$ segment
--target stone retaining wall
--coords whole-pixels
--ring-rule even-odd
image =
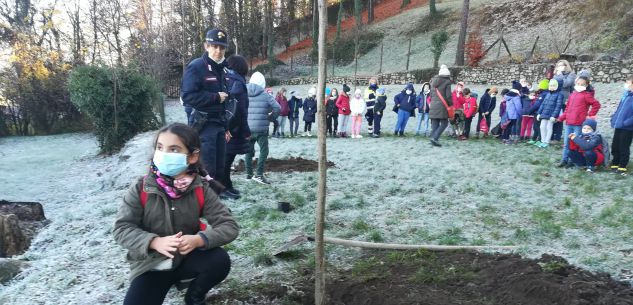
[[[536,81],[544,77],[544,70],[548,64],[510,64],[504,65],[478,67],[473,68],[467,67],[454,67],[450,68],[453,76],[458,80],[478,84],[489,84],[502,85],[511,83],[511,81],[524,77],[529,81]],[[625,81],[627,77],[633,75],[633,61],[593,61],[589,62],[576,62],[571,64],[575,71],[579,71],[583,69],[590,69],[592,73],[593,82],[608,83]],[[422,83],[429,80],[437,72],[432,69],[399,72],[376,75],[380,80],[380,83],[385,85],[404,84],[409,82],[418,83]],[[328,83],[344,84],[342,83],[363,85],[368,83],[369,76],[365,75],[356,77],[352,76],[336,76],[327,78]],[[279,81],[279,85],[296,85],[317,84],[317,77],[306,77]]]

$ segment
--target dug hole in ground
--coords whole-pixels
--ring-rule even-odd
[[[362,241],[414,244],[521,245],[517,253],[487,254],[467,252],[389,251],[366,250],[327,245],[329,304],[633,304],[630,286],[613,280],[630,280],[633,199],[629,179],[619,179],[604,171],[591,175],[575,170],[561,170],[554,167],[560,159],[561,148],[540,149],[526,145],[505,146],[492,139],[459,142],[442,138],[443,148],[433,148],[425,137],[413,137],[415,118],[410,119],[405,138],[328,139],[328,159],[335,165],[328,170],[327,218],[326,235]],[[38,234],[28,252],[16,258],[30,262],[30,266],[0,290],[0,304],[120,304],[129,284],[125,253],[112,239],[111,230],[120,201],[130,184],[145,172],[155,131],[137,135],[116,156],[99,156],[95,137],[89,134],[1,138],[3,200],[41,202],[51,223]],[[242,172],[233,173],[236,187],[243,192],[242,200],[226,202],[242,228],[238,240],[226,246],[234,262],[229,278],[210,293],[210,304],[310,304],[312,297],[313,244],[299,244],[281,257],[272,256],[273,251],[299,233],[313,233],[317,175],[315,171],[266,172],[273,185],[265,186],[245,180]],[[316,137],[287,139],[270,139],[270,158],[284,160],[293,157],[316,161]],[[600,132],[611,138],[608,119],[621,95],[621,84],[596,84],[596,96],[604,105],[598,116]],[[168,101],[168,120],[184,122],[184,111],[176,101]],[[385,134],[392,133],[396,114],[387,112],[382,126]],[[172,289],[164,304],[181,304],[182,294]],[[388,110],[401,86],[387,86]],[[279,201],[292,203],[293,210],[286,214],[276,209]],[[305,95],[308,86],[288,87]],[[484,86],[471,86],[481,94]],[[493,125],[499,120],[495,112]]]

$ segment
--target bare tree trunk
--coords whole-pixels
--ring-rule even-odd
[[[463,4],[462,13],[460,32],[458,40],[457,50],[455,62],[455,65],[459,66],[463,66],[464,64],[465,43],[467,31],[468,24],[469,6],[469,0],[464,0]]]
[[[319,178],[318,182],[317,205],[315,211],[315,239],[316,243],[315,252],[315,305],[326,305],[325,282],[325,275],[326,271],[324,234],[325,214],[326,196],[327,160],[326,133],[325,93],[327,61],[326,44],[327,20],[327,11],[326,0],[318,0],[319,16],[319,31],[318,44],[319,48],[318,57],[319,62],[318,75],[317,97],[318,117],[319,122],[318,127],[318,151],[319,157],[318,162]]]
[[[430,14],[431,16],[435,16],[437,13],[436,4],[436,0],[430,0],[429,9],[430,7]]]
[[[368,0],[368,19],[367,23],[369,24],[372,23],[372,22],[374,18],[374,9],[373,0]]]

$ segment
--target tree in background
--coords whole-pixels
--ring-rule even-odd
[[[483,39],[479,30],[476,30],[469,33],[468,40],[465,46],[466,50],[465,49],[467,61],[468,66],[474,67],[478,66],[485,56]]]
[[[368,0],[368,24],[373,22],[374,18],[374,0]]]
[[[335,41],[338,42],[341,32],[341,23],[343,18],[344,12],[344,5],[343,7],[344,0],[341,0],[339,4],[339,8],[337,17],[336,32]]]
[[[436,69],[439,67],[439,59],[446,47],[449,37],[447,32],[443,30],[444,31],[437,32],[432,35],[431,46],[431,52],[433,53],[434,65],[433,67]]]
[[[317,39],[319,31],[318,12],[318,4],[317,0],[312,0],[312,54],[311,52],[312,56],[314,59],[318,54],[318,41]]]
[[[362,19],[361,15],[362,11],[362,5],[361,0],[354,0],[354,13],[356,24],[357,30],[360,31],[362,27]]]
[[[467,32],[468,25],[469,5],[469,0],[464,0],[463,4],[460,31],[458,39],[457,50],[456,54],[455,65],[459,66],[463,66],[464,64],[465,47],[465,43]]]
[[[436,0],[431,0],[429,1],[430,15],[433,16],[437,15],[436,2]]]
[[[410,4],[410,0],[403,0],[402,3],[401,8],[403,8]]]

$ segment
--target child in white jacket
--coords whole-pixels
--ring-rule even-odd
[[[360,89],[356,89],[353,97],[350,101],[350,106],[352,123],[351,138],[363,138],[360,134],[361,126],[363,118],[363,113],[366,109],[366,103],[362,97],[362,93]]]

